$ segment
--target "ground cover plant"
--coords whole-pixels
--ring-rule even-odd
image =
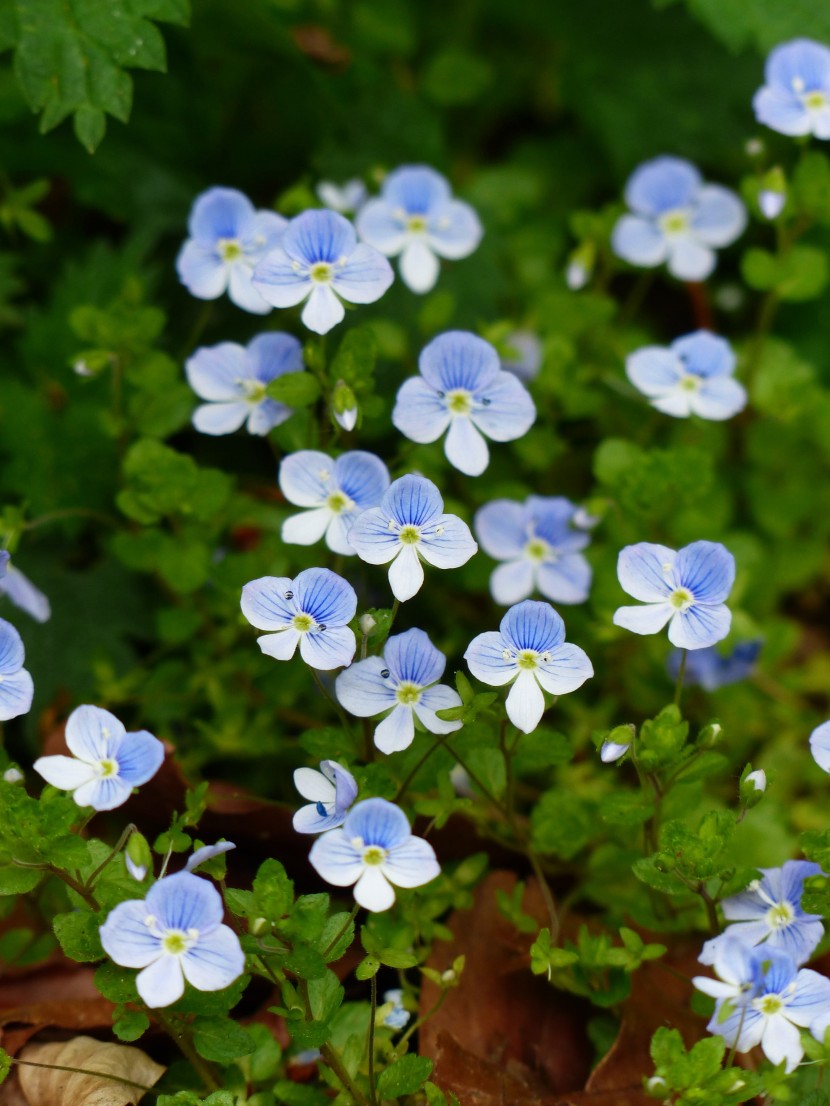
[[[0,414],[0,1103],[310,1106],[415,1102],[431,1106],[830,1103],[829,845],[826,795],[830,770],[830,377],[825,363],[830,202],[830,18],[812,5],[770,0],[631,4],[289,0],[10,1],[1,5]]]

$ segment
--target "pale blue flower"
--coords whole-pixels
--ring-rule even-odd
[[[754,880],[743,892],[725,899],[721,904],[725,918],[732,923],[720,936],[706,943],[700,959],[703,964],[713,963],[716,951],[724,941],[734,939],[751,946],[763,943],[765,948],[772,948],[785,952],[798,966],[808,960],[823,937],[824,929],[820,915],[806,914],[801,905],[805,878],[822,874],[819,864],[803,861],[788,861],[780,868],[760,869],[763,878]]]
[[[693,980],[694,986],[717,999],[715,1012],[707,1027],[709,1032],[723,1037],[728,1046],[743,1054],[760,1044],[765,1056],[774,1064],[785,1062],[787,1071],[793,1071],[804,1055],[799,1029],[808,1028],[819,1041],[830,1019],[830,980],[811,969],[800,969],[787,954],[765,946],[749,950],[738,941],[728,941],[719,950],[716,967],[724,982],[698,976]]]
[[[399,389],[392,417],[393,424],[407,437],[419,443],[434,442],[446,432],[444,451],[450,463],[467,475],[479,476],[490,462],[486,437],[501,443],[517,439],[526,434],[536,417],[535,405],[527,390],[513,374],[502,370],[497,351],[488,343],[470,332],[450,331],[438,336],[422,350],[419,360],[420,375],[409,379]]]
[[[342,828],[329,831],[316,840],[308,858],[320,876],[330,884],[340,887],[355,885],[354,894],[356,902],[369,911],[378,912],[389,909],[395,902],[394,887],[413,888],[428,883],[440,874],[440,868],[431,845],[423,839],[412,836],[407,818],[397,806],[381,798],[370,798],[356,804],[346,817]]]
[[[228,841],[221,841],[211,845],[205,845],[195,850],[187,861],[184,871],[191,872],[206,862],[216,857],[223,855],[236,848],[236,844]]]
[[[752,673],[763,643],[759,639],[740,643],[727,655],[722,655],[715,646],[695,651],[687,655],[684,680],[686,686],[698,685],[710,692],[745,679]],[[678,675],[682,656],[682,652],[678,650],[671,653],[667,663],[669,674],[676,679]]]
[[[303,798],[310,800],[309,804],[300,808],[293,816],[293,828],[300,833],[320,833],[341,826],[358,793],[358,786],[352,774],[335,760],[323,760],[319,771],[305,767],[295,770],[293,779],[296,789]]]
[[[280,464],[278,480],[281,491],[289,503],[304,508],[300,513],[289,516],[282,525],[282,540],[290,544],[311,545],[325,537],[326,545],[335,553],[354,556],[355,550],[347,539],[353,524],[362,511],[378,506],[391,481],[385,463],[373,454],[362,451],[347,452],[334,459],[316,450],[303,450],[287,455]]]
[[[308,300],[301,316],[304,325],[319,334],[325,334],[344,319],[345,311],[342,301],[360,304],[373,303],[383,295],[394,279],[391,267],[381,253],[366,244],[358,244],[354,228],[343,216],[329,210],[308,210],[290,221],[279,244],[257,267],[253,280],[255,288],[269,304],[284,309]]]
[[[127,801],[133,790],[153,777],[161,766],[165,755],[163,743],[147,731],[127,732],[123,724],[108,711],[89,704],[75,708],[66,722],[65,739],[72,756],[56,755],[40,757],[34,763],[34,769],[53,787],[72,792],[77,805],[101,811],[114,809]]]
[[[326,207],[343,215],[355,214],[366,201],[368,193],[365,183],[360,178],[352,178],[340,185],[328,180],[320,181],[316,188],[317,196]]]
[[[252,285],[251,280],[254,268],[267,252],[277,245],[287,224],[285,219],[272,211],[256,210],[244,194],[234,189],[214,187],[198,196],[191,211],[188,224],[190,236],[179,253],[176,265],[180,280],[195,297],[205,300],[216,299],[227,290],[230,299],[239,307],[256,314],[267,314],[272,308]]]
[[[522,382],[527,383],[534,379],[538,374],[542,365],[543,355],[542,345],[537,335],[530,331],[520,330],[512,333],[504,342],[505,350],[501,360],[502,368],[518,377]]]
[[[34,692],[33,682],[30,674],[23,666],[25,659],[25,652],[22,640],[17,630],[7,621],[0,619],[0,722],[7,721],[24,714],[30,710]]]
[[[403,989],[393,989],[386,991],[383,995],[384,1004],[391,1004],[391,1008],[384,1016],[382,1024],[399,1032],[407,1025],[411,1018],[411,1014],[403,1005]]]
[[[778,132],[790,136],[802,136],[811,134],[820,139],[830,139],[830,50],[825,45],[801,37],[773,48],[767,59],[765,69],[765,84],[755,95],[753,105],[758,121]]]
[[[166,1007],[183,996],[186,980],[199,991],[223,990],[244,972],[245,958],[237,935],[222,922],[224,910],[221,895],[210,882],[184,870],[155,882],[144,900],[129,900],[116,906],[100,929],[101,943],[107,955],[119,966],[141,969],[136,978],[136,987],[143,1002],[150,1008]]]
[[[17,607],[42,624],[51,618],[51,609],[48,597],[34,585],[24,573],[8,562],[9,554],[5,553],[4,567],[5,571],[0,574],[0,596],[4,595]]]
[[[399,271],[404,283],[415,293],[426,293],[434,287],[439,274],[441,257],[454,260],[466,257],[477,248],[483,232],[478,217],[470,205],[452,198],[450,185],[443,176],[427,165],[400,166],[386,177],[379,197],[365,202],[357,217],[357,229],[362,239],[388,256],[400,256]]]
[[[443,513],[443,500],[436,486],[430,481],[418,475],[409,474],[393,482],[384,495],[379,507],[367,510],[360,514],[349,533],[349,540],[361,559],[375,565],[391,563],[388,576],[393,595],[400,601],[406,601],[417,593],[425,580],[421,561],[442,569],[456,568],[466,563],[476,552],[477,546],[467,525],[457,516]]]
[[[643,602],[645,606],[627,606],[617,609],[613,619],[615,624],[642,635],[658,633],[668,624],[668,639],[679,648],[695,650],[714,645],[728,635],[731,624],[731,611],[724,605],[736,577],[734,557],[722,544],[698,540],[677,552],[659,544],[641,543],[625,547],[619,554],[617,570],[620,584],[628,594]]]
[[[682,281],[700,281],[709,276],[716,264],[715,249],[729,245],[739,237],[746,225],[746,209],[736,194],[722,186],[704,183],[698,170],[689,161],[662,155],[638,167],[628,180],[625,192],[626,200],[633,213],[620,217],[612,232],[612,248],[616,254],[633,265],[653,267],[666,263],[670,273]]]
[[[764,217],[771,221],[775,220],[781,213],[786,202],[786,193],[775,189],[766,188],[759,191],[758,196],[758,205]]]
[[[431,733],[449,733],[461,728],[461,721],[444,721],[436,716],[436,711],[462,705],[460,695],[450,687],[438,683],[445,670],[446,658],[431,642],[425,632],[419,629],[410,629],[404,633],[388,638],[382,657],[373,656],[352,665],[337,677],[335,687],[337,698],[347,711],[358,717],[385,716],[374,731],[374,744],[384,753],[396,752],[408,747],[414,739],[416,718]]]
[[[473,639],[464,655],[471,673],[479,680],[492,686],[512,685],[505,704],[510,721],[524,732],[529,733],[537,727],[545,710],[544,690],[556,696],[574,691],[594,674],[590,660],[581,648],[565,642],[565,625],[559,614],[548,603],[526,600],[509,609],[501,620],[499,631],[486,632]]]
[[[629,355],[626,361],[626,373],[637,389],[649,398],[650,403],[660,412],[676,417],[695,415],[710,420],[727,420],[746,406],[746,391],[732,376],[736,363],[734,351],[726,340],[703,329],[676,340],[668,347],[651,346],[642,348]]]
[[[187,360],[185,368],[189,384],[197,395],[208,402],[196,408],[192,424],[202,433],[213,435],[229,434],[237,430],[247,421],[247,429],[251,434],[263,436],[282,423],[293,413],[292,409],[267,396],[267,385],[279,376],[302,371],[304,367],[301,345],[297,339],[287,333],[269,332],[257,336],[244,347],[234,342],[223,342],[211,347],[201,347]]]
[[[811,753],[817,764],[826,772],[830,773],[830,720],[821,724],[814,729],[809,740]]]
[[[326,568],[310,568],[299,573],[295,579],[272,577],[263,577],[244,585],[240,607],[248,621],[255,627],[269,632],[257,639],[262,652],[278,660],[290,660],[299,645],[301,658],[314,669],[329,670],[348,665],[352,660],[356,645],[354,633],[347,625],[356,613],[357,597],[352,585]]]
[[[494,500],[479,509],[474,520],[474,529],[481,547],[490,557],[503,562],[490,577],[490,591],[496,603],[511,605],[538,591],[550,601],[570,604],[584,602],[588,596],[592,575],[591,567],[581,552],[590,542],[590,536],[582,530],[574,529],[578,507],[566,498],[530,496],[522,503],[504,499]]]

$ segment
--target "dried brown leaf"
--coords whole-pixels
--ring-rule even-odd
[[[78,1036],[67,1041],[28,1045],[21,1054],[18,1071],[20,1084],[29,1106],[126,1106],[137,1103],[166,1070],[138,1048],[102,1042],[88,1036]],[[62,1068],[83,1069],[87,1074],[77,1070],[67,1071]],[[49,1065],[44,1067],[26,1066],[30,1064]]]

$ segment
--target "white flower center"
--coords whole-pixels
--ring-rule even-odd
[[[673,209],[663,214],[659,220],[659,225],[665,235],[669,237],[675,237],[683,235],[687,232],[690,222],[689,213],[682,209]]]
[[[354,502],[346,494],[341,491],[337,491],[330,494],[326,502],[327,507],[335,514],[347,513],[353,510],[355,506]]]
[[[694,596],[687,588],[679,587],[674,590],[669,598],[670,605],[680,612],[684,612],[690,608],[694,602]]]
[[[682,376],[678,383],[680,389],[690,393],[698,392],[702,382],[699,377],[687,373]]]
[[[118,762],[112,759],[104,759],[98,762],[98,773],[101,778],[110,778],[118,775],[119,771],[119,767]]]
[[[446,393],[444,397],[444,402],[450,413],[454,416],[469,416],[473,408],[473,398],[472,393],[465,389],[456,389]]]
[[[795,912],[790,903],[786,901],[782,901],[773,905],[766,915],[766,921],[772,931],[788,928],[795,918]]]
[[[363,848],[362,858],[363,864],[370,867],[374,867],[383,864],[388,855],[387,851],[381,847],[376,845],[370,845]]]
[[[217,249],[223,261],[230,263],[237,261],[243,256],[244,251],[238,239],[232,238],[220,238],[217,244]]]
[[[410,681],[405,681],[400,684],[396,690],[396,696],[400,704],[407,706],[412,706],[420,700],[422,688]]]
[[[526,558],[536,563],[555,560],[556,556],[550,545],[543,539],[534,537],[527,542],[524,548],[524,554]]]
[[[319,262],[312,265],[309,270],[309,276],[313,283],[326,284],[331,283],[334,275],[334,269],[333,265],[327,262]]]

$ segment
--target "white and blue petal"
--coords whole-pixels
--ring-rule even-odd
[[[313,450],[300,450],[285,457],[280,463],[278,481],[282,493],[291,504],[307,508],[318,507],[325,504],[330,494],[337,489],[334,479],[336,463],[324,453]]]
[[[294,413],[292,409],[270,398],[265,398],[256,403],[249,410],[247,425],[248,432],[254,435],[261,436],[267,435],[270,430],[286,421]]]
[[[510,608],[503,617],[500,624],[500,634],[518,650],[533,650],[541,653],[554,650],[565,641],[565,629],[563,620],[550,604],[538,601],[526,600]]]
[[[466,416],[458,416],[451,419],[449,430],[444,442],[444,453],[452,465],[467,476],[480,476],[489,465],[489,449],[484,438],[477,428],[473,419]]]
[[[800,97],[790,90],[776,87],[762,87],[756,93],[753,99],[753,108],[758,121],[779,133],[792,137],[800,137],[812,133],[813,127],[811,116]]]
[[[627,357],[625,365],[626,374],[634,386],[646,396],[660,396],[675,391],[683,374],[683,367],[674,350],[650,345],[635,351]]]
[[[440,256],[449,259],[459,259],[467,257],[477,248],[483,233],[482,226],[474,209],[467,203],[456,199],[431,208],[427,226],[426,236],[429,247]]]
[[[735,558],[722,544],[708,541],[696,541],[684,547],[678,552],[675,563],[675,570],[679,584],[692,592],[696,602],[721,603],[727,599],[735,580]]]
[[[223,855],[237,847],[234,843],[227,841],[222,841],[211,845],[206,845],[197,849],[192,853],[185,866],[185,871],[192,872],[201,865],[211,859]]]
[[[423,528],[417,548],[419,553],[428,564],[443,569],[457,568],[466,563],[477,551],[478,547],[466,523],[455,515],[443,514],[438,516]]]
[[[728,420],[745,408],[748,394],[742,385],[730,377],[717,377],[705,381],[698,391],[690,394],[692,412],[700,417],[715,421]]]
[[[74,790],[73,797],[75,801],[79,806],[92,808],[99,811],[106,811],[115,809],[127,801],[132,792],[132,786],[115,775],[104,777],[97,776]]]
[[[625,198],[632,210],[642,215],[654,216],[677,209],[685,208],[692,204],[702,183],[700,174],[696,167],[686,160],[669,156],[659,156],[640,165],[629,177],[625,190]]]
[[[698,192],[694,214],[691,223],[692,232],[697,239],[708,246],[718,248],[729,245],[743,233],[747,223],[746,207],[735,193],[721,185],[706,184]]]
[[[500,632],[490,631],[478,635],[472,640],[463,655],[474,677],[491,686],[500,686],[508,683],[515,678],[518,672],[518,667],[505,639]]]
[[[107,955],[118,965],[130,968],[144,968],[162,956],[162,948],[159,934],[147,925],[149,911],[145,900],[128,900],[117,905],[109,914],[105,922],[100,928],[101,943]]]
[[[381,912],[387,910],[395,903],[395,891],[385,876],[383,867],[364,867],[361,877],[357,882],[354,889],[354,895],[356,903],[371,912]]]
[[[393,270],[383,254],[369,245],[359,244],[354,249],[344,264],[336,269],[333,281],[333,287],[337,294],[349,303],[366,304],[376,302],[388,290],[394,279]]]
[[[675,340],[671,345],[671,350],[685,367],[687,371],[697,376],[708,378],[730,375],[734,372],[736,364],[736,356],[729,342],[725,339],[706,330],[699,330]]]
[[[443,674],[446,664],[446,658],[432,643],[424,631],[414,628],[389,638],[384,649],[384,660],[391,671],[393,677],[399,682],[407,681],[420,686],[426,686],[437,682]]]
[[[396,211],[383,197],[369,200],[363,205],[356,219],[356,226],[358,233],[363,240],[390,258],[402,252],[409,237],[406,227],[405,213],[399,207]]]
[[[68,718],[65,733],[66,744],[72,753],[81,760],[91,763],[96,763],[111,756],[113,747],[112,739],[119,743],[126,733],[122,723],[110,712],[92,705],[84,705],[75,709]]]
[[[679,648],[694,649],[704,648],[715,644],[727,636],[731,626],[732,612],[723,604],[696,604],[683,611],[676,611],[670,622],[668,634],[670,642]]]
[[[343,832],[351,840],[359,837],[366,846],[375,845],[386,850],[390,850],[406,841],[410,835],[410,826],[405,814],[394,804],[382,798],[371,798],[356,804],[349,813],[344,823]]]
[[[426,215],[448,202],[451,197],[451,190],[446,178],[427,165],[404,165],[389,173],[383,182],[382,197],[393,208],[399,208],[408,215]]]
[[[536,570],[536,585],[540,593],[553,602],[576,604],[584,602],[588,596],[592,579],[592,569],[585,557],[577,553],[560,556],[553,560],[543,562]]]
[[[533,671],[521,669],[506,698],[505,707],[510,721],[525,733],[530,733],[537,727],[544,713],[545,707],[544,696]]]
[[[242,589],[241,610],[247,620],[256,628],[271,631],[281,630],[288,626],[299,610],[294,595],[294,582],[290,578],[266,576],[247,583]]]
[[[324,671],[328,671],[349,665],[353,659],[356,649],[356,640],[353,631],[347,626],[327,626],[326,631],[312,631],[300,635],[300,653],[302,658],[310,667]]]
[[[385,464],[374,454],[364,451],[351,451],[341,455],[334,464],[335,484],[354,502],[357,509],[362,510],[379,504],[390,483],[389,473]]]
[[[64,755],[53,755],[38,758],[33,765],[34,770],[39,773],[47,783],[62,790],[72,791],[94,779],[97,773],[94,765],[73,757],[68,757]]]
[[[674,239],[669,244],[669,253],[667,265],[668,271],[679,280],[687,282],[699,282],[705,280],[715,268],[716,256],[713,250],[690,235]]]
[[[424,294],[432,289],[437,281],[440,271],[440,263],[425,239],[410,237],[400,257],[399,268],[401,278],[410,290],[418,294]]]
[[[241,229],[254,214],[254,208],[248,197],[234,188],[214,187],[198,195],[189,215],[188,227],[191,238],[200,244],[206,246],[213,244],[222,239],[234,239],[238,237]]]
[[[507,499],[498,499],[490,502],[478,510],[474,518],[474,528],[478,541],[482,548],[490,557],[500,560],[512,559],[521,556],[530,535],[528,513],[524,505]]]
[[[480,430],[494,441],[503,442],[515,440],[521,437],[529,430],[536,418],[535,404],[525,386],[511,373],[501,372],[477,392],[471,418]]]
[[[533,593],[536,581],[536,572],[532,563],[525,556],[513,560],[507,561],[494,570],[490,578],[490,586],[491,594],[495,602],[501,605],[508,606],[527,598]],[[548,593],[547,598],[556,598]]]
[[[420,589],[424,581],[424,570],[415,545],[402,545],[399,552],[390,565],[388,572],[388,580],[394,597],[401,602],[409,601]]]
[[[434,442],[447,430],[451,420],[451,416],[446,404],[435,389],[422,378],[415,376],[405,381],[398,391],[392,415],[392,421],[395,427],[410,440],[423,444]]]
[[[245,401],[236,401],[232,402],[214,402],[201,405],[195,409],[192,419],[194,427],[201,433],[217,436],[233,433],[238,430],[249,417],[252,411],[251,405]]]
[[[314,286],[308,274],[307,268],[295,267],[295,262],[282,247],[277,247],[265,256],[257,265],[252,275],[252,285],[267,303],[279,308],[293,307],[303,301],[311,292]]]
[[[355,834],[349,834],[341,828],[326,832],[315,841],[310,851],[309,858],[310,863],[324,880],[334,886],[345,887],[356,883],[364,871],[361,852],[351,843]]]
[[[823,771],[830,773],[830,720],[821,724],[812,731],[809,741],[811,754],[816,762]]]
[[[442,710],[460,706],[462,702],[458,693],[453,689],[445,685],[438,684],[424,689],[419,700],[413,707],[415,714],[425,728],[432,733],[441,734],[453,732],[461,728],[462,724],[460,720],[449,721],[438,718],[435,712]]]
[[[239,259],[228,266],[228,295],[231,301],[239,307],[248,312],[260,315],[264,315],[270,312],[272,305],[262,297],[258,289],[253,283],[253,265],[248,259]]]
[[[551,651],[549,661],[543,657],[538,660],[535,672],[536,678],[543,689],[554,695],[570,693],[578,688],[588,679],[594,675],[593,667],[586,653],[578,646],[568,643],[563,643]]]
[[[118,776],[133,788],[146,782],[155,775],[163,762],[165,753],[163,743],[147,731],[128,732],[117,742],[112,742],[112,750],[110,756],[118,762]]]
[[[402,549],[397,530],[390,530],[389,525],[390,515],[384,508],[370,508],[360,514],[349,531],[348,536],[349,543],[361,559],[370,564],[379,565],[387,563],[397,556]]]
[[[20,668],[16,673],[0,677],[0,722],[7,721],[27,713],[31,709],[34,693],[34,687],[32,678],[28,670]]]
[[[356,611],[357,597],[353,587],[344,579],[327,568],[312,568],[301,571],[294,581],[294,598],[298,610],[313,617],[317,623],[332,627],[342,627],[353,618]]]
[[[185,985],[180,957],[170,954],[162,953],[157,960],[147,967],[137,975],[135,983],[140,997],[147,1007],[155,1009],[170,1005],[183,996]]]
[[[419,887],[429,882],[440,874],[440,868],[434,850],[428,842],[419,837],[409,836],[406,840],[390,849],[389,855],[384,862],[382,869],[387,878],[398,887],[407,888]]]
[[[51,609],[48,597],[33,584],[22,572],[10,564],[5,576],[0,576],[0,595],[4,595],[16,606],[41,623],[48,621],[51,615]]]
[[[435,484],[423,477],[416,474],[408,474],[392,482],[381,502],[381,509],[388,517],[390,516],[402,526],[409,525],[424,527],[443,512],[443,500]]]
[[[473,394],[486,394],[488,388],[494,385],[502,371],[497,352],[492,345],[476,335],[465,331],[449,331],[439,335],[424,347],[419,358],[419,371],[426,382],[437,391],[446,393],[456,390],[463,390]]]
[[[0,675],[7,677],[20,671],[25,659],[25,653],[23,643],[19,633],[13,625],[5,620],[0,619]]]
[[[162,929],[178,929],[186,932],[191,929],[204,930],[221,924],[224,910],[221,896],[210,881],[187,872],[183,871],[159,880],[150,890],[146,898],[147,913],[155,918]]]
[[[186,980],[200,991],[216,991],[228,986],[243,973],[245,966],[245,958],[238,936],[227,926],[223,924],[205,933],[200,933],[198,940],[181,956],[181,969]]]
[[[337,517],[327,505],[302,511],[285,519],[282,525],[281,532],[282,541],[288,544],[311,545],[316,543],[326,536]],[[350,546],[348,553],[354,553]]]
[[[677,555],[675,551],[662,545],[642,542],[627,546],[621,551],[618,557],[617,570],[618,578],[623,590],[636,599],[646,602],[657,603],[667,600],[674,587],[674,566]]]
[[[301,315],[302,322],[309,329],[321,335],[325,334],[345,318],[345,310],[341,301],[335,293],[330,285],[317,283],[313,285],[310,295]]]
[[[194,241],[188,241],[182,247],[178,255],[176,263],[177,273],[181,282],[194,297],[205,300],[215,299],[222,295],[228,286],[229,271],[214,245],[204,246]]]
[[[657,633],[663,629],[675,613],[675,609],[667,602],[655,602],[637,606],[624,606],[617,609],[613,616],[613,623],[632,632],[642,635],[649,635]]]
[[[613,252],[618,256],[631,264],[647,267],[654,267],[665,261],[668,255],[668,243],[663,233],[651,219],[633,215],[623,215],[618,220],[613,229],[611,241]]]
[[[247,374],[254,379],[265,384],[284,374],[302,371],[304,367],[301,344],[294,336],[280,332],[260,334],[253,339],[246,346],[247,362]]]
[[[193,390],[200,398],[213,402],[237,401],[245,397],[244,382],[250,375],[248,359],[245,348],[235,342],[223,342],[211,347],[201,347],[186,361],[185,368],[188,382]]]
[[[412,706],[397,703],[388,716],[379,723],[375,730],[373,739],[376,746],[382,753],[389,754],[400,751],[410,746],[414,738],[415,731]]]

